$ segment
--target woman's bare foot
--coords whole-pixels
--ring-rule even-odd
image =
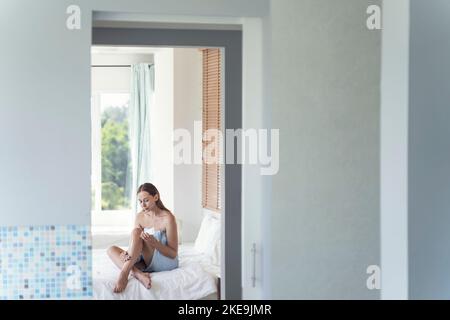
[[[114,293],[119,293],[123,291],[126,287],[128,282],[128,273],[121,271],[118,279],[114,289]]]
[[[151,287],[151,278],[149,273],[145,273],[141,271],[136,270],[135,272],[133,269],[133,276],[137,278],[144,286],[146,289],[150,289]]]

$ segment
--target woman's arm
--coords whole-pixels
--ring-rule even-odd
[[[177,256],[178,252],[178,241],[177,230],[176,219],[171,213],[168,217],[168,221],[166,226],[167,244],[168,245],[164,245],[153,237],[148,235],[146,238],[149,240],[143,239],[146,241],[152,246],[163,254],[163,255],[173,259]]]
[[[140,221],[141,213],[138,213],[135,217],[134,228],[142,228],[141,224],[140,226]]]

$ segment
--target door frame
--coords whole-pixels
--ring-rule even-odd
[[[171,29],[137,28],[97,27],[93,24],[92,33],[92,45],[119,46],[153,46],[176,47],[220,47],[225,51],[224,60],[224,76],[225,80],[223,129],[242,129],[242,30],[196,30],[169,28]],[[222,223],[221,296],[226,299],[242,299],[242,263],[241,259],[242,235],[242,165],[237,163],[224,165],[224,201]],[[224,146],[226,146],[226,137],[224,137]],[[225,158],[227,152],[225,147]]]

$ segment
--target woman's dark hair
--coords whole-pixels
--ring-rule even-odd
[[[166,208],[161,200],[161,198],[159,192],[155,186],[153,184],[149,183],[145,183],[138,187],[137,194],[143,191],[147,192],[148,193],[153,196],[158,195],[158,200],[156,201],[156,205],[159,209],[164,210],[165,210],[171,213],[171,211]]]

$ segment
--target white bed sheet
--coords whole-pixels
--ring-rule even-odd
[[[151,289],[147,289],[134,277],[130,276],[128,284],[125,290],[121,293],[113,293],[113,289],[117,280],[119,270],[112,262],[107,255],[105,249],[93,249],[93,300],[196,300],[217,293],[217,280],[220,273],[220,268],[211,264],[209,258],[197,251],[192,243],[179,245],[179,258],[180,266],[176,270],[154,273],[151,274],[152,280],[152,285]]]

